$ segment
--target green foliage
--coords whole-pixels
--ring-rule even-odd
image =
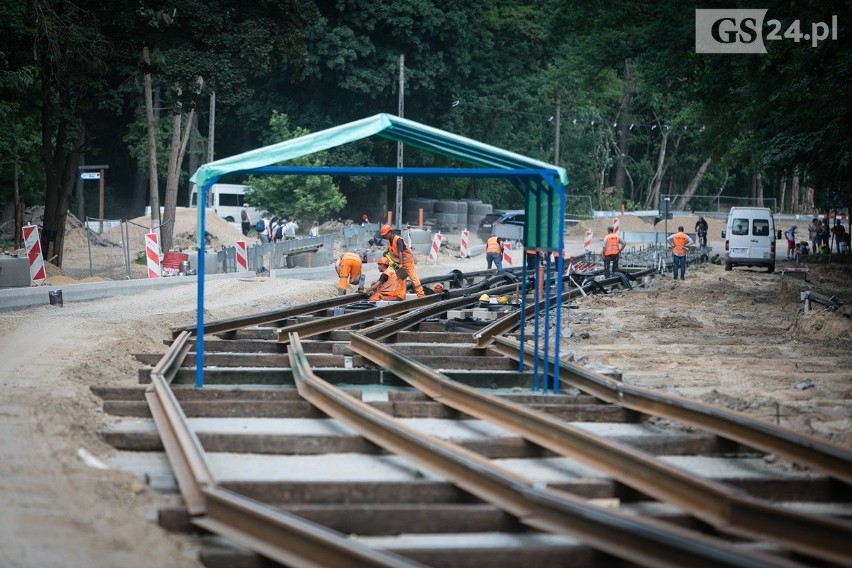
[[[292,216],[305,222],[328,217],[339,212],[346,205],[346,199],[329,176],[306,175],[271,175],[267,176],[250,176],[246,183],[251,187],[247,193],[249,201],[257,208],[288,217]],[[263,136],[267,145],[307,135],[309,131],[303,128],[291,128],[287,115],[274,111],[269,121],[269,128]],[[279,165],[321,167],[327,165],[327,155],[324,151],[297,158]]]

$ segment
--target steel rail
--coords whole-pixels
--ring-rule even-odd
[[[380,307],[376,306],[340,315],[318,318],[312,321],[303,322],[276,328],[277,340],[278,344],[289,344],[290,333],[296,333],[308,337],[340,329],[346,328],[379,318],[387,317],[428,305],[440,302],[442,298],[438,295],[431,295],[420,298],[392,303]]]
[[[203,514],[206,508],[203,489],[213,485],[214,479],[203,449],[195,433],[190,429],[185,415],[169,385],[169,381],[165,376],[173,377],[188,351],[190,331],[183,331],[174,342],[161,360],[150,373],[151,383],[144,394],[172,468],[187,509],[190,515]]]
[[[349,539],[337,532],[297,516],[220,488],[211,488],[204,491],[208,506],[207,515],[192,520],[193,524],[222,536],[231,541],[242,545],[285,566],[297,568],[424,568],[422,564],[393,553],[369,547],[357,541]]]
[[[245,327],[273,322],[297,316],[330,309],[351,303],[365,297],[364,293],[344,296],[337,296],[333,298],[311,302],[282,309],[263,312],[246,316],[239,316],[204,323],[204,334],[213,334],[239,330]],[[169,328],[174,339],[183,332],[187,331],[195,335],[197,330],[194,324]]]
[[[390,321],[382,322],[368,328],[357,331],[361,335],[375,339],[385,338],[417,324],[424,319],[444,313],[452,309],[458,308],[478,302],[478,298],[473,296],[459,296],[425,307],[414,310],[403,316]],[[514,284],[509,284],[487,290],[492,294],[497,295],[511,292],[518,287]]]
[[[740,490],[702,478],[657,460],[653,456],[624,444],[591,434],[560,420],[510,401],[484,395],[370,338],[358,333],[351,336],[351,349],[380,365],[430,397],[465,414],[496,424],[560,455],[569,456],[602,471],[623,483],[654,498],[677,506],[723,531],[743,537],[766,539],[801,553],[843,565],[852,565],[852,523],[836,519],[819,518],[780,508],[750,497]]]
[[[244,545],[262,555],[296,567],[352,567],[415,568],[422,565],[391,553],[374,550],[328,529],[299,518],[270,508],[256,501],[226,491],[217,487],[203,447],[189,426],[186,417],[169,385],[167,376],[172,377],[188,351],[190,331],[183,331],[151,372],[151,385],[144,393],[192,523]]]
[[[520,325],[520,310],[499,319],[477,331],[473,336],[476,341],[476,348],[485,348],[493,342],[493,337],[510,332]],[[571,275],[565,275],[562,282],[568,284],[570,289],[562,294],[562,302],[584,295],[582,288],[571,287]],[[604,285],[616,284],[621,282],[620,278],[613,277],[600,281],[599,284]],[[535,303],[526,307],[524,319],[532,316],[535,312]],[[635,277],[639,277],[651,274],[653,270],[646,270],[631,274]],[[539,310],[544,309],[546,305],[546,299],[540,299],[539,304]],[[550,297],[551,302],[556,298],[555,294]]]
[[[388,451],[407,458],[465,490],[515,516],[522,522],[536,529],[581,538],[591,547],[626,560],[648,566],[797,566],[795,562],[760,552],[748,550],[732,551],[730,543],[652,519],[640,520],[635,517],[593,506],[566,493],[534,487],[531,481],[507,469],[500,467],[478,454],[411,428],[334,387],[315,375],[311,369],[297,334],[292,335],[288,354],[299,394],[328,415],[354,429],[365,437]]]
[[[560,379],[566,384],[605,401],[646,414],[688,423],[723,437],[766,452],[782,456],[794,462],[824,473],[848,485],[852,485],[852,453],[840,445],[767,423],[738,412],[714,407],[695,401],[685,399],[624,384],[566,361],[559,361]],[[495,336],[493,348],[505,356],[518,360],[520,344],[515,340]],[[528,364],[534,356],[528,348],[523,356]]]
[[[377,306],[340,315],[323,317],[310,321],[293,324],[276,329],[277,342],[281,344],[288,344],[290,333],[298,333],[300,337],[309,337],[365,323],[373,320],[397,315],[401,313],[412,312],[430,306],[436,306],[436,314],[456,306],[476,302],[478,299],[466,295],[485,291],[481,286],[474,286],[464,289],[456,290],[448,294],[451,300],[445,300],[443,295],[431,295],[420,298],[390,303],[382,307]],[[516,288],[518,284],[509,284],[491,290],[498,292],[510,292]],[[451,306],[442,309],[442,305]]]

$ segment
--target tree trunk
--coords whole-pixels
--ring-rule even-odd
[[[785,210],[785,204],[787,197],[787,184],[788,178],[782,175],[779,186],[779,197],[780,207],[779,211],[782,212]],[[795,213],[792,203],[792,198],[791,201],[791,212]]]
[[[150,73],[146,72],[143,77],[146,120],[148,139],[148,172],[149,190],[150,222],[152,233],[159,224],[159,196],[157,168],[156,124],[154,117],[154,110],[152,88],[152,82]],[[143,47],[143,61],[147,69],[150,65],[150,55],[147,47]]]
[[[629,121],[631,117],[633,88],[631,73],[630,63],[625,61],[625,77],[623,83],[624,87],[619,116],[619,137],[617,149],[617,155],[616,168],[614,176],[614,186],[623,193],[624,187],[624,179],[627,174],[624,160],[627,154],[628,146]],[[631,200],[635,200],[632,186],[629,196]]]
[[[798,171],[794,170],[793,174],[791,177],[791,209],[793,213],[798,213],[799,209],[799,178]]]
[[[754,175],[755,177],[755,181],[757,204],[758,207],[764,207],[764,195],[762,177],[760,172],[756,171]]]
[[[660,190],[665,168],[665,159],[668,137],[668,133],[665,129],[661,128],[661,133],[662,137],[658,157],[656,171],[649,183],[649,190],[645,205],[645,209],[657,208],[660,195]]]
[[[44,259],[61,267],[65,220],[67,216],[67,210],[79,159],[82,149],[79,144],[67,148],[70,125],[68,121],[73,119],[73,111],[70,99],[70,93],[62,86],[54,93],[52,84],[45,78],[50,77],[49,71],[45,69],[42,73],[42,158],[46,184],[45,193],[45,205],[41,242]],[[58,102],[59,112],[55,112],[54,95]],[[42,64],[49,67],[50,63],[43,60]]]
[[[682,196],[676,202],[673,208],[675,210],[684,210],[695,193],[712,161],[712,158],[708,157],[701,165],[693,177]]]
[[[168,250],[172,248],[179,178],[182,165],[189,139],[193,119],[195,112],[193,108],[188,115],[185,125],[182,129],[182,114],[177,113],[172,116],[172,131],[166,188],[164,199],[164,222],[161,228],[162,242],[162,250]]]

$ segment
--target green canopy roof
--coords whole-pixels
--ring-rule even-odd
[[[225,174],[269,166],[366,138],[375,135],[457,160],[461,162],[482,167],[506,169],[544,169],[556,171],[563,188],[568,183],[565,169],[409,120],[383,113],[307,135],[218,160],[202,165],[190,179],[200,186],[206,186]]]

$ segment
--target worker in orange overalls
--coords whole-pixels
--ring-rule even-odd
[[[358,293],[364,293],[364,276],[362,273],[362,259],[359,254],[352,252],[343,252],[335,263],[335,269],[339,277],[338,284],[338,295],[345,295],[350,284],[358,286]]]
[[[370,301],[388,300],[393,301],[404,300],[406,288],[404,280],[397,277],[395,271],[390,268],[389,262],[386,258],[382,257],[377,260],[377,266],[381,274],[378,280],[374,281],[370,286],[367,292]]]
[[[406,273],[406,277],[411,280],[415,292],[418,297],[423,297],[425,294],[421,283],[416,273],[414,258],[410,248],[400,236],[396,235],[390,225],[386,224],[381,227],[380,236],[389,242],[388,251],[392,261],[400,267]]]
[[[618,262],[620,254],[627,244],[620,240],[619,234],[614,232],[614,227],[610,225],[607,229],[607,234],[604,238],[604,242],[602,252],[604,263],[605,273],[605,277],[609,278],[612,272],[618,271]]]

